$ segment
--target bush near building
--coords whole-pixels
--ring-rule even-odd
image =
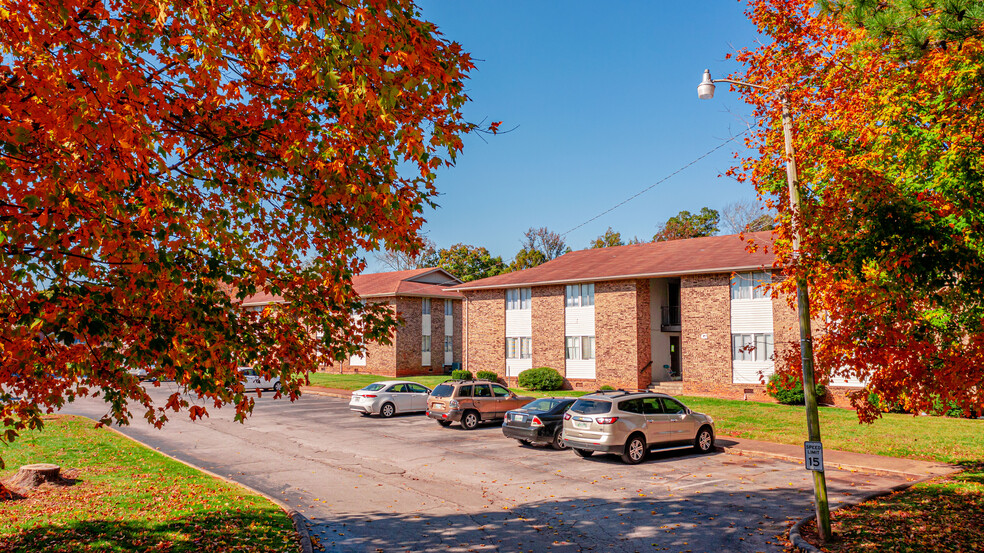
[[[541,367],[526,370],[521,373],[518,378],[518,383],[520,387],[530,390],[538,391],[536,390],[548,391],[559,390],[563,387],[564,381],[563,377],[555,369],[547,367]]]

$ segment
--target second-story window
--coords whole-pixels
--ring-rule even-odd
[[[769,291],[765,285],[771,283],[771,277],[768,272],[760,271],[755,272],[746,272],[736,273],[732,276],[731,285],[731,299],[757,299],[770,297]]]
[[[445,301],[444,299],[445,315],[448,316],[452,316],[453,314],[453,304],[452,300],[450,300],[446,299]]]
[[[566,307],[585,307],[594,306],[594,283],[566,285]]]
[[[422,298],[422,315],[430,315],[431,311],[431,298]]]
[[[508,310],[531,309],[531,288],[518,288],[514,289],[506,289],[506,309]]]

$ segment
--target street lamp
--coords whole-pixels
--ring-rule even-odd
[[[809,441],[817,444],[821,442],[816,393],[814,383],[814,361],[809,301],[808,284],[805,276],[799,275],[796,278],[798,313],[800,335],[802,374],[807,417]],[[801,231],[799,221],[801,206],[792,140],[792,126],[788,88],[778,89],[782,110],[782,117],[788,190],[792,215],[793,233],[792,242],[794,259],[800,254]],[[820,470],[813,470],[816,514],[818,530],[821,540],[826,541],[831,537],[830,519],[826,485],[821,463]],[[697,89],[699,99],[710,99],[714,97],[715,83],[721,82],[763,90],[769,90],[764,86],[728,79],[712,79],[710,71],[705,69],[702,80]]]

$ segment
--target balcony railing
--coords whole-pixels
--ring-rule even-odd
[[[661,306],[661,331],[681,331],[681,313],[680,306]]]

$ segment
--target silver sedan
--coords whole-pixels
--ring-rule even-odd
[[[366,416],[373,414],[378,414],[383,417],[390,417],[397,413],[416,412],[426,411],[427,405],[427,398],[432,390],[418,383],[399,380],[391,380],[372,383],[359,390],[353,392],[349,405],[351,410],[357,411]]]

